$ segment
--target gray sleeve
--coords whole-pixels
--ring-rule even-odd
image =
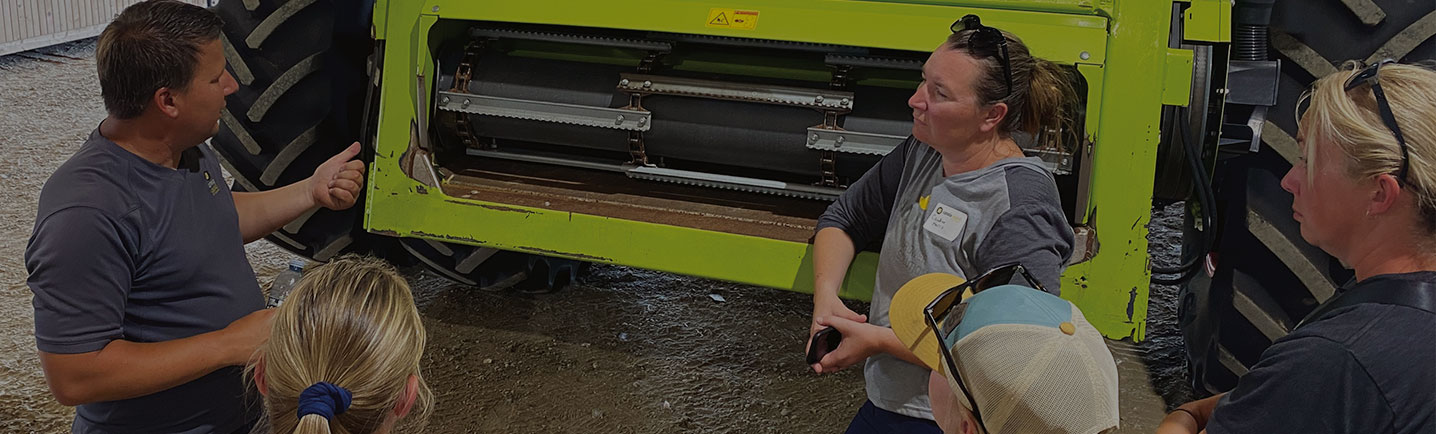
[[[121,226],[94,208],[72,207],[55,212],[37,223],[26,250],[25,263],[29,275],[27,283],[34,295],[33,301],[36,343],[40,351],[59,354],[75,354],[97,351],[104,348],[110,341],[122,338],[125,305],[132,281],[134,262],[125,245],[134,245],[133,240]]]
[[[841,229],[852,239],[856,251],[861,251],[871,244],[881,240],[885,232],[896,198],[907,154],[917,141],[910,136],[905,142],[884,157],[845,191],[818,219],[817,231],[831,226]]]
[[[1060,276],[1072,254],[1075,236],[1057,204],[1043,204],[1033,203],[1012,208],[998,218],[977,249],[974,259],[974,264],[980,273],[1011,263],[1020,263],[1052,294],[1060,294]],[[1023,284],[1021,276],[1016,276],[1013,283]]]
[[[1347,349],[1335,342],[1319,337],[1302,337],[1278,342],[1264,351],[1260,360],[1249,373],[1240,379],[1235,389],[1220,400],[1206,428],[1209,434],[1236,433],[1272,433],[1276,432],[1313,433],[1394,432],[1393,414],[1380,390],[1361,365]]]

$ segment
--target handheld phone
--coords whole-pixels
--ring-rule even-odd
[[[842,339],[842,334],[835,328],[830,326],[819,331],[814,335],[807,353],[806,361],[809,365],[817,363],[827,354],[833,351],[839,346]]]

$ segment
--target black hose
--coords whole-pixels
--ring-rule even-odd
[[[1183,283],[1196,275],[1193,271],[1214,245],[1216,239],[1212,235],[1216,229],[1216,223],[1214,215],[1214,194],[1211,183],[1201,162],[1201,150],[1199,146],[1200,141],[1189,140],[1185,116],[1175,116],[1177,125],[1176,129],[1193,177],[1200,206],[1200,216],[1202,223],[1200,250],[1176,267],[1168,267],[1152,266],[1153,274],[1179,274],[1177,278],[1171,279],[1152,277],[1153,283],[1172,285]],[[1183,256],[1189,256],[1184,252]]]
[[[1232,56],[1233,60],[1263,61],[1268,59],[1268,25],[1238,25],[1233,30],[1233,51]]]
[[[1275,0],[1238,0],[1233,8],[1233,21],[1234,25],[1232,37],[1233,45],[1232,60],[1253,61],[1264,61],[1269,59],[1267,50],[1268,42],[1268,29]]]
[[[1151,281],[1158,284],[1173,285],[1182,284],[1194,277],[1199,264],[1211,250],[1215,242],[1216,221],[1214,215],[1214,193],[1209,179],[1201,163],[1200,140],[1193,144],[1186,131],[1186,119],[1177,119],[1177,128],[1194,180],[1200,207],[1200,216],[1202,223],[1200,251],[1193,254],[1182,253],[1189,258],[1176,267],[1152,267],[1153,274],[1177,274],[1175,278],[1152,277]],[[1234,19],[1232,60],[1259,61],[1268,60],[1268,29],[1275,0],[1237,0],[1233,10]]]

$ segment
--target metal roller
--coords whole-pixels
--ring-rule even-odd
[[[434,110],[444,115],[461,117],[461,122],[440,123],[438,134],[485,138],[467,141],[470,150],[459,154],[477,158],[501,158],[588,168],[652,168],[629,172],[630,177],[816,199],[833,199],[842,185],[857,178],[910,133],[909,90],[872,87],[837,88],[829,83],[789,81],[731,74],[704,73],[656,67],[652,63],[632,65],[640,50],[649,50],[645,62],[657,59],[682,43],[477,29],[473,34],[485,40],[485,48],[441,52]],[[502,44],[503,38],[536,41],[549,47],[569,41],[591,53],[595,46],[631,53],[626,65],[621,55],[611,62],[562,52],[544,53]],[[456,63],[463,57],[470,76],[464,89],[454,89]],[[834,140],[853,141],[848,148],[828,146]],[[822,55],[814,55],[816,68],[824,68]],[[837,179],[837,184],[815,185],[826,179]],[[439,140],[452,145],[463,141]],[[787,54],[773,49],[775,57]]]

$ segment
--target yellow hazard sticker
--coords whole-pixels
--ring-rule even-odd
[[[742,10],[722,8],[713,8],[709,11],[706,27],[745,30],[755,30],[758,22],[759,12],[751,10]]]

